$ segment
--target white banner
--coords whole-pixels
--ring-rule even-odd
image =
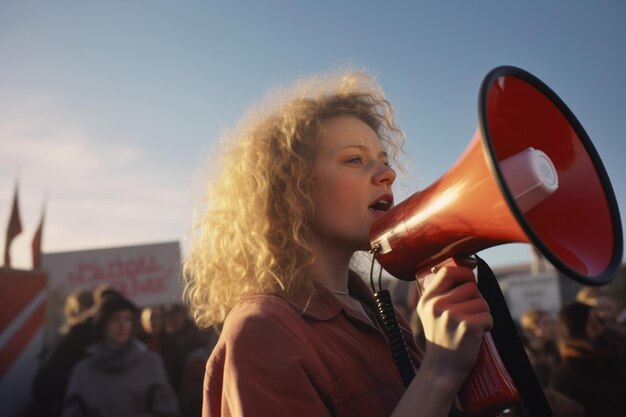
[[[553,270],[542,272],[534,276],[523,274],[506,276],[502,284],[504,294],[511,314],[513,318],[519,321],[523,313],[529,309],[539,309],[547,311],[555,318],[561,306],[561,301],[559,279],[558,273]]]
[[[48,273],[49,278],[48,295],[48,310],[46,320],[48,328],[58,328],[63,322],[62,311],[66,296],[76,290],[92,290],[101,285],[106,284],[121,292],[140,307],[150,305],[180,302],[182,291],[180,283],[181,270],[180,259],[180,246],[177,241],[155,244],[69,252],[51,253],[42,255],[42,269]]]

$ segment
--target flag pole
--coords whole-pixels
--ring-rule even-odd
[[[18,194],[19,184],[19,180],[16,180],[13,201],[9,220],[6,231],[6,236],[4,252],[4,266],[10,268],[11,266],[10,246],[14,238],[22,232],[22,225],[19,210],[19,199]]]
[[[35,232],[31,243],[32,253],[32,269],[40,269],[41,267],[42,246],[43,232],[43,228],[45,219],[45,215],[47,203],[47,193],[46,193],[43,200],[41,212],[40,219],[38,226]]]

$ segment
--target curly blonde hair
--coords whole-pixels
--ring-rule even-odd
[[[204,328],[221,323],[237,301],[245,295],[284,292],[288,294],[305,293],[312,294],[314,290],[311,280],[307,279],[305,269],[314,259],[314,254],[307,241],[315,206],[310,196],[314,182],[312,172],[316,149],[316,140],[324,121],[337,116],[353,116],[363,121],[377,133],[395,164],[405,136],[395,123],[393,109],[380,87],[372,77],[362,72],[345,71],[338,74],[304,80],[267,98],[263,104],[252,109],[243,120],[226,138],[226,150],[220,153],[221,173],[210,182],[205,198],[206,209],[194,228],[196,237],[191,244],[184,263],[183,275],[185,283],[184,297],[198,326]]]

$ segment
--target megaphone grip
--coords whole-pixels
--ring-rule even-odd
[[[458,395],[464,411],[468,417],[490,417],[497,416],[499,412],[519,402],[520,396],[514,383],[503,364],[499,356],[490,333],[485,333],[475,365]]]

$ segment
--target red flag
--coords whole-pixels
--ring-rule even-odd
[[[4,267],[10,267],[11,263],[10,251],[9,250],[13,239],[22,232],[22,226],[20,217],[19,213],[18,202],[18,188],[16,185],[14,196],[12,208],[10,217],[7,229],[6,236],[4,256]]]
[[[45,216],[45,207],[42,212],[39,224],[36,230],[31,244],[32,248],[32,269],[39,269],[41,265],[41,257],[42,253],[41,251],[43,232],[43,227]]]

